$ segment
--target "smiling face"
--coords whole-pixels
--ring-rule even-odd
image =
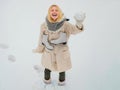
[[[48,10],[48,12],[47,19],[50,20],[48,21],[53,23],[61,21],[64,15],[59,6],[57,5],[51,5]]]
[[[51,7],[50,11],[50,15],[51,19],[53,19],[55,22],[58,18],[60,13],[58,8],[56,6],[52,6],[54,7]]]

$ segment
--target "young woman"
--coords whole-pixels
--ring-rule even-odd
[[[69,21],[69,19],[65,18],[64,15],[59,7],[60,6],[55,5],[51,5],[49,8],[47,16],[45,19],[45,21],[41,26],[39,41],[38,47],[33,51],[35,52],[42,53],[42,64],[45,68],[44,73],[44,82],[48,84],[51,83],[51,71],[58,71],[59,73],[59,80],[58,84],[60,85],[64,85],[65,83],[65,71],[69,70],[72,66],[71,64],[69,48],[67,44],[68,42],[68,40],[71,34],[76,34],[82,31],[83,31],[83,26],[82,22],[84,21],[85,17],[85,13],[77,14],[75,14],[74,19],[76,20],[76,24],[74,25],[73,25],[67,21]]]

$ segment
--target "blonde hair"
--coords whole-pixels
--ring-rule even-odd
[[[61,21],[61,20],[63,16],[64,15],[59,7],[60,6],[53,4],[55,5],[51,5],[48,10],[48,12],[47,19],[51,22],[57,22]],[[50,11],[52,7],[56,7],[58,9],[59,13],[58,19],[55,21],[51,18],[50,13]]]

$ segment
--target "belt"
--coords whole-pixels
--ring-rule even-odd
[[[54,44],[55,45],[61,45],[59,44],[65,45],[68,43],[66,42],[62,42],[64,43]]]

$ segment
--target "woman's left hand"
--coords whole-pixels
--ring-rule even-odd
[[[83,12],[79,12],[81,13],[77,13],[74,15],[74,19],[75,19],[77,23],[82,23],[86,17],[85,13]]]

